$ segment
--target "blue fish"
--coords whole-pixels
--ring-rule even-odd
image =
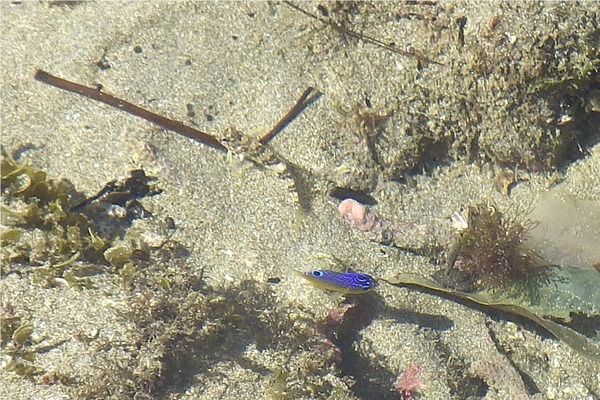
[[[347,272],[343,273],[327,270],[315,270],[302,273],[298,272],[301,276],[310,282],[313,286],[324,289],[339,292],[345,294],[362,294],[372,289],[378,285],[377,281],[372,276],[363,273]]]

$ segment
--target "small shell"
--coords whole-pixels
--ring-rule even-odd
[[[13,332],[12,339],[15,344],[20,346],[24,344],[30,337],[32,334],[34,330],[33,325],[29,323],[25,323],[18,328]]]

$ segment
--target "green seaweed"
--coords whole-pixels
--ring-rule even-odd
[[[2,314],[0,320],[2,328],[2,348],[5,359],[4,371],[12,372],[20,376],[30,379],[45,372],[43,368],[35,365],[34,362],[36,352],[33,346],[31,338],[34,331],[33,325],[29,322],[23,321],[21,317],[10,314],[5,310]]]
[[[405,273],[384,281],[394,286],[405,287],[415,287],[431,291],[441,295],[448,295],[494,309],[526,318],[537,324],[568,345],[574,350],[585,357],[596,362],[600,362],[600,343],[587,338],[564,325],[559,324],[545,317],[551,312],[561,314],[568,310],[567,306],[561,311],[557,312],[556,303],[552,302],[547,304],[534,306],[513,297],[501,297],[498,292],[483,291],[475,293],[469,293],[447,289],[431,279],[414,274]],[[598,303],[594,303],[594,300],[590,300],[594,305],[591,309],[597,310]],[[581,279],[586,279],[582,274]],[[589,315],[597,315],[596,312]],[[596,289],[598,279],[596,278]],[[551,289],[549,284],[547,290]]]
[[[552,284],[546,285],[539,288],[539,296],[538,300],[527,305],[528,309],[538,315],[542,315],[561,319],[567,322],[571,321],[573,312],[591,317],[600,315],[600,273],[594,270],[581,269],[575,268],[561,267],[555,269],[555,275],[558,279],[554,280]]]
[[[12,315],[2,315],[1,321],[2,325],[2,346],[3,354],[5,358],[4,371],[13,373],[29,380],[35,383],[37,377],[46,373],[45,369],[36,364],[36,356],[40,354],[56,348],[65,343],[67,340],[60,340],[52,343],[48,343],[42,338],[33,338],[34,326],[31,322],[24,322],[20,317]],[[63,374],[61,380],[66,381],[67,377]]]
[[[94,220],[94,215],[87,212],[84,207],[72,206],[91,203],[66,179],[49,179],[46,174],[27,163],[18,161],[6,150],[2,149],[1,169],[2,175],[2,223],[0,235],[3,262],[1,272],[3,276],[13,272],[32,274],[33,282],[48,287],[64,284],[80,288],[89,288],[93,286],[89,276],[102,272],[116,273],[133,258],[147,258],[148,249],[142,245],[143,240],[135,240],[140,232],[134,232],[129,240],[114,241],[116,237],[123,236],[130,224],[129,220],[113,222],[119,226],[110,234],[106,233],[101,236],[98,232],[112,222],[102,213],[98,218],[100,222]],[[137,186],[138,192],[130,193],[125,188],[118,193],[122,196],[138,194],[142,196],[150,194]],[[143,172],[135,171],[139,175],[146,177]],[[130,266],[137,266],[135,261]],[[110,182],[114,187],[116,182]]]
[[[2,230],[0,237],[2,244],[2,275],[14,272],[30,272],[34,274],[37,281],[48,281],[62,276],[66,269],[74,266],[77,261],[104,262],[102,251],[106,242],[94,232],[91,222],[83,214],[69,211],[69,205],[72,200],[81,196],[68,181],[63,179],[57,180],[49,179],[45,173],[24,162],[17,162],[10,153],[3,149],[1,162],[2,182]]]

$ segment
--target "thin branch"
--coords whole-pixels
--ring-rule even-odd
[[[302,94],[297,101],[293,107],[283,116],[273,128],[259,140],[261,144],[265,145],[275,136],[282,130],[298,115],[309,105],[317,99],[322,94],[318,91],[311,96],[310,95],[314,89],[313,87],[308,87]]]
[[[69,91],[106,104],[147,120],[164,128],[175,132],[221,151],[228,150],[213,136],[188,126],[180,122],[159,115],[134,105],[121,99],[92,88],[87,87],[52,75],[42,70],[37,70],[35,74],[34,78],[39,81],[64,90]]]
[[[440,65],[445,65],[442,63],[431,59],[415,51],[409,51],[403,50],[395,46],[396,45],[386,43],[376,38],[360,33],[351,30],[339,24],[329,21],[314,14],[286,0],[282,2],[296,10],[308,16],[345,34],[370,43],[396,53],[406,56],[412,57],[417,59],[424,63],[428,63]]]

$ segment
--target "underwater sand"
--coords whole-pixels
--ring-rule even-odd
[[[600,202],[600,151],[597,144],[584,157],[555,172],[530,173],[521,165],[521,182],[505,197],[492,187],[500,163],[509,163],[510,148],[521,148],[529,166],[536,163],[534,139],[548,135],[540,122],[555,116],[547,101],[520,90],[543,76],[543,63],[561,63],[563,76],[575,75],[597,52],[598,3],[514,3],[424,2],[420,4],[353,3],[336,12],[332,3],[320,3],[351,27],[443,63],[419,65],[417,60],[344,35],[280,3],[196,2],[1,2],[2,146],[9,150],[27,148],[22,156],[53,178],[66,178],[87,195],[95,193],[106,183],[140,167],[157,178],[163,194],[142,200],[155,219],[136,221],[133,228],[153,233],[170,216],[178,228],[170,236],[191,251],[186,261],[175,263],[170,274],[206,272],[202,303],[201,340],[188,344],[174,340],[152,353],[155,336],[140,337],[139,313],[144,287],[130,290],[115,273],[92,277],[93,289],[39,286],[27,275],[12,274],[1,279],[2,306],[34,325],[33,342],[61,344],[37,355],[34,362],[48,373],[59,371],[73,379],[69,384],[40,384],[41,375],[30,380],[4,370],[0,376],[1,399],[58,399],[99,397],[143,398],[146,393],[173,399],[259,399],[282,398],[393,399],[395,378],[412,364],[425,367],[426,399],[588,399],[600,397],[600,367],[524,320],[495,315],[446,298],[383,284],[361,300],[370,314],[370,323],[344,339],[340,356],[330,349],[314,329],[340,301],[289,273],[290,268],[300,271],[328,267],[318,255],[327,254],[376,277],[389,277],[401,271],[429,275],[439,268],[427,257],[371,242],[337,215],[338,201],[328,195],[333,185],[366,190],[379,202],[375,209],[381,214],[431,226],[446,226],[449,215],[472,204],[490,201],[509,213],[523,214],[555,182],[576,197]],[[230,126],[256,138],[270,129],[309,85],[324,93],[270,143],[274,150],[310,175],[311,211],[302,213],[288,182],[273,171],[261,169],[109,107],[32,80],[36,68],[91,87],[101,84],[104,91],[217,136]],[[390,115],[372,155],[354,118],[357,110]],[[190,359],[169,362],[169,353],[189,351]],[[551,37],[565,53],[543,52]],[[144,371],[153,372],[155,381],[142,385]],[[458,22],[463,16],[466,20],[462,42]]]

